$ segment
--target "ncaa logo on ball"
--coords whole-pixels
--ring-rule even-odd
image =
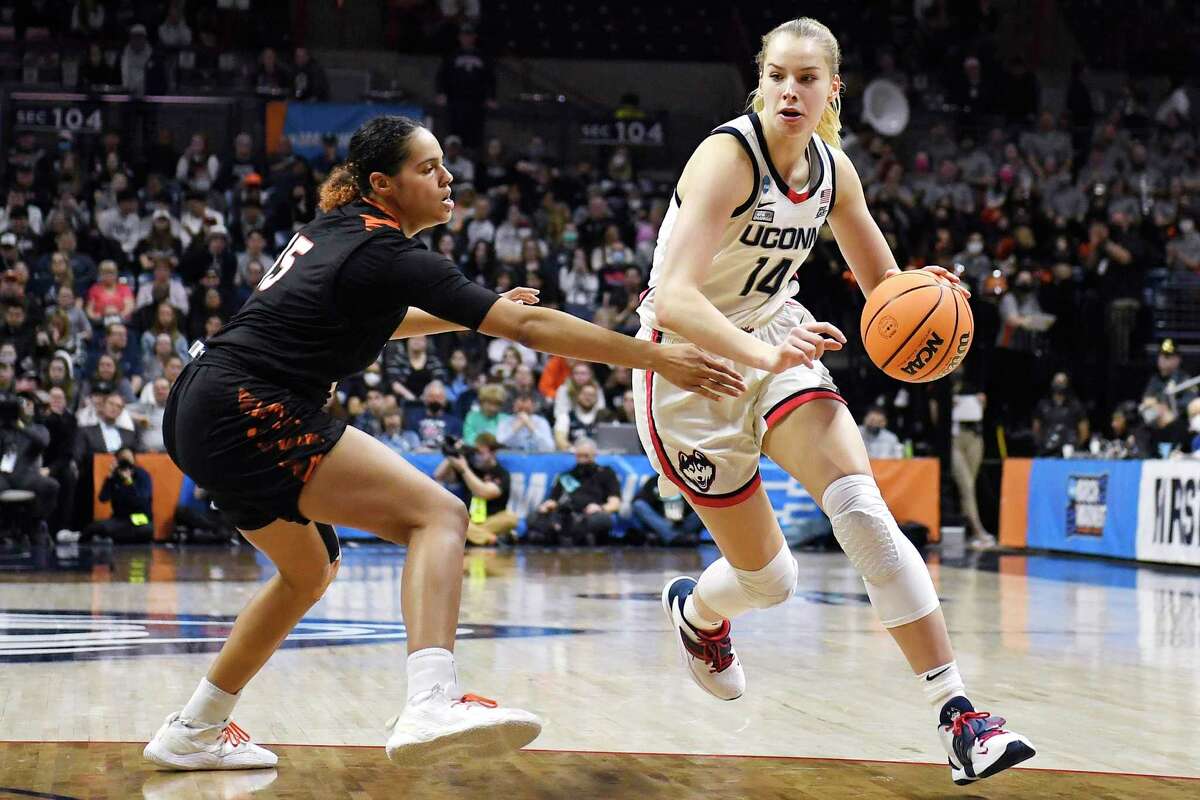
[[[882,317],[878,323],[877,330],[880,336],[885,339],[890,339],[898,332],[899,328],[897,321],[894,317],[888,315]]]
[[[901,371],[910,376],[914,376],[928,365],[940,350],[945,341],[935,330],[930,330],[922,344],[916,349],[908,363],[901,367]]]

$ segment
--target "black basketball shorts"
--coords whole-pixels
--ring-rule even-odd
[[[253,375],[208,353],[186,366],[171,391],[164,414],[164,439],[169,454],[180,469],[208,492],[215,506],[239,529],[252,532],[278,519],[304,524],[310,521],[299,512],[298,503],[301,491],[323,458],[341,438],[347,424],[324,411],[322,405]]]

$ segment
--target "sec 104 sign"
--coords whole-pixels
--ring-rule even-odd
[[[103,126],[102,114],[99,108],[90,109],[71,105],[55,105],[49,106],[17,108],[15,112],[14,128],[21,130],[47,130],[60,131],[65,130],[73,132],[99,134]]]
[[[664,145],[665,139],[662,121],[645,118],[644,120],[608,120],[582,123],[580,127],[580,143],[590,145],[623,145],[660,147]]]

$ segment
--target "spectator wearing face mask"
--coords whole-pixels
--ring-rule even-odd
[[[1002,296],[999,309],[1003,324],[997,346],[1013,350],[1028,352],[1040,352],[1043,342],[1041,334],[1055,322],[1045,314],[1039,302],[1033,273],[1028,269],[1020,269],[1013,280],[1013,291]]]
[[[1196,231],[1193,218],[1185,217],[1179,221],[1178,229],[1180,235],[1167,243],[1166,251],[1167,265],[1176,269],[1186,269],[1196,272],[1200,272],[1200,232]]]
[[[1006,374],[1033,376],[1038,374],[1040,356],[1045,352],[1047,339],[1046,332],[1054,323],[1054,317],[1044,312],[1039,302],[1033,273],[1028,269],[1020,269],[1012,281],[1012,290],[1000,296],[998,308],[1000,323],[994,354],[994,372],[999,375]],[[1004,416],[1018,420],[1027,420],[1036,402],[1035,381],[1003,381],[995,387],[998,410]]]
[[[434,380],[426,385],[421,395],[422,407],[409,413],[404,429],[414,432],[418,438],[420,450],[440,450],[446,441],[461,438],[463,430],[463,420],[448,411],[445,388],[441,381]]]
[[[885,459],[891,459],[902,458],[904,454],[903,446],[895,433],[887,429],[887,418],[886,411],[880,407],[872,407],[865,415],[860,430],[870,458]]]
[[[1089,422],[1083,406],[1070,391],[1070,381],[1065,373],[1059,372],[1052,377],[1050,396],[1042,399],[1035,409],[1033,420],[1033,432],[1039,455],[1048,456],[1066,455],[1069,451],[1064,452],[1064,447],[1074,448],[1083,446],[1090,437]]]
[[[992,259],[985,249],[983,234],[978,231],[972,231],[968,237],[964,250],[954,255],[954,263],[963,265],[964,273],[960,276],[964,283],[971,287],[976,287],[980,285],[980,281],[992,271]]]

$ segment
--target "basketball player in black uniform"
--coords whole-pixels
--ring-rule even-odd
[[[452,652],[461,592],[461,556],[468,519],[462,503],[376,440],[322,411],[332,383],[365,369],[389,339],[470,328],[560,355],[656,371],[674,384],[714,399],[743,392],[741,377],[692,345],[665,347],[613,333],[559,312],[529,306],[533,290],[515,290],[504,298],[467,280],[449,260],[428,250],[414,238],[418,231],[447,222],[454,210],[441,148],[432,133],[405,117],[379,117],[363,125],[351,139],[347,164],[334,170],[321,191],[322,216],[295,234],[245,305],[187,367],[170,392],[163,431],[170,455],[279,569],[241,612],[227,642],[185,708],[171,715],[144,750],[149,761],[171,769],[237,769],[275,766],[276,755],[256,745],[230,718],[239,694],[333,579],[341,557],[333,524],[363,529],[407,547],[401,602],[408,635],[407,704],[392,724],[386,753],[397,764],[433,763],[441,754],[475,757],[521,747],[536,738],[542,725],[535,715],[463,692],[458,684]]]

